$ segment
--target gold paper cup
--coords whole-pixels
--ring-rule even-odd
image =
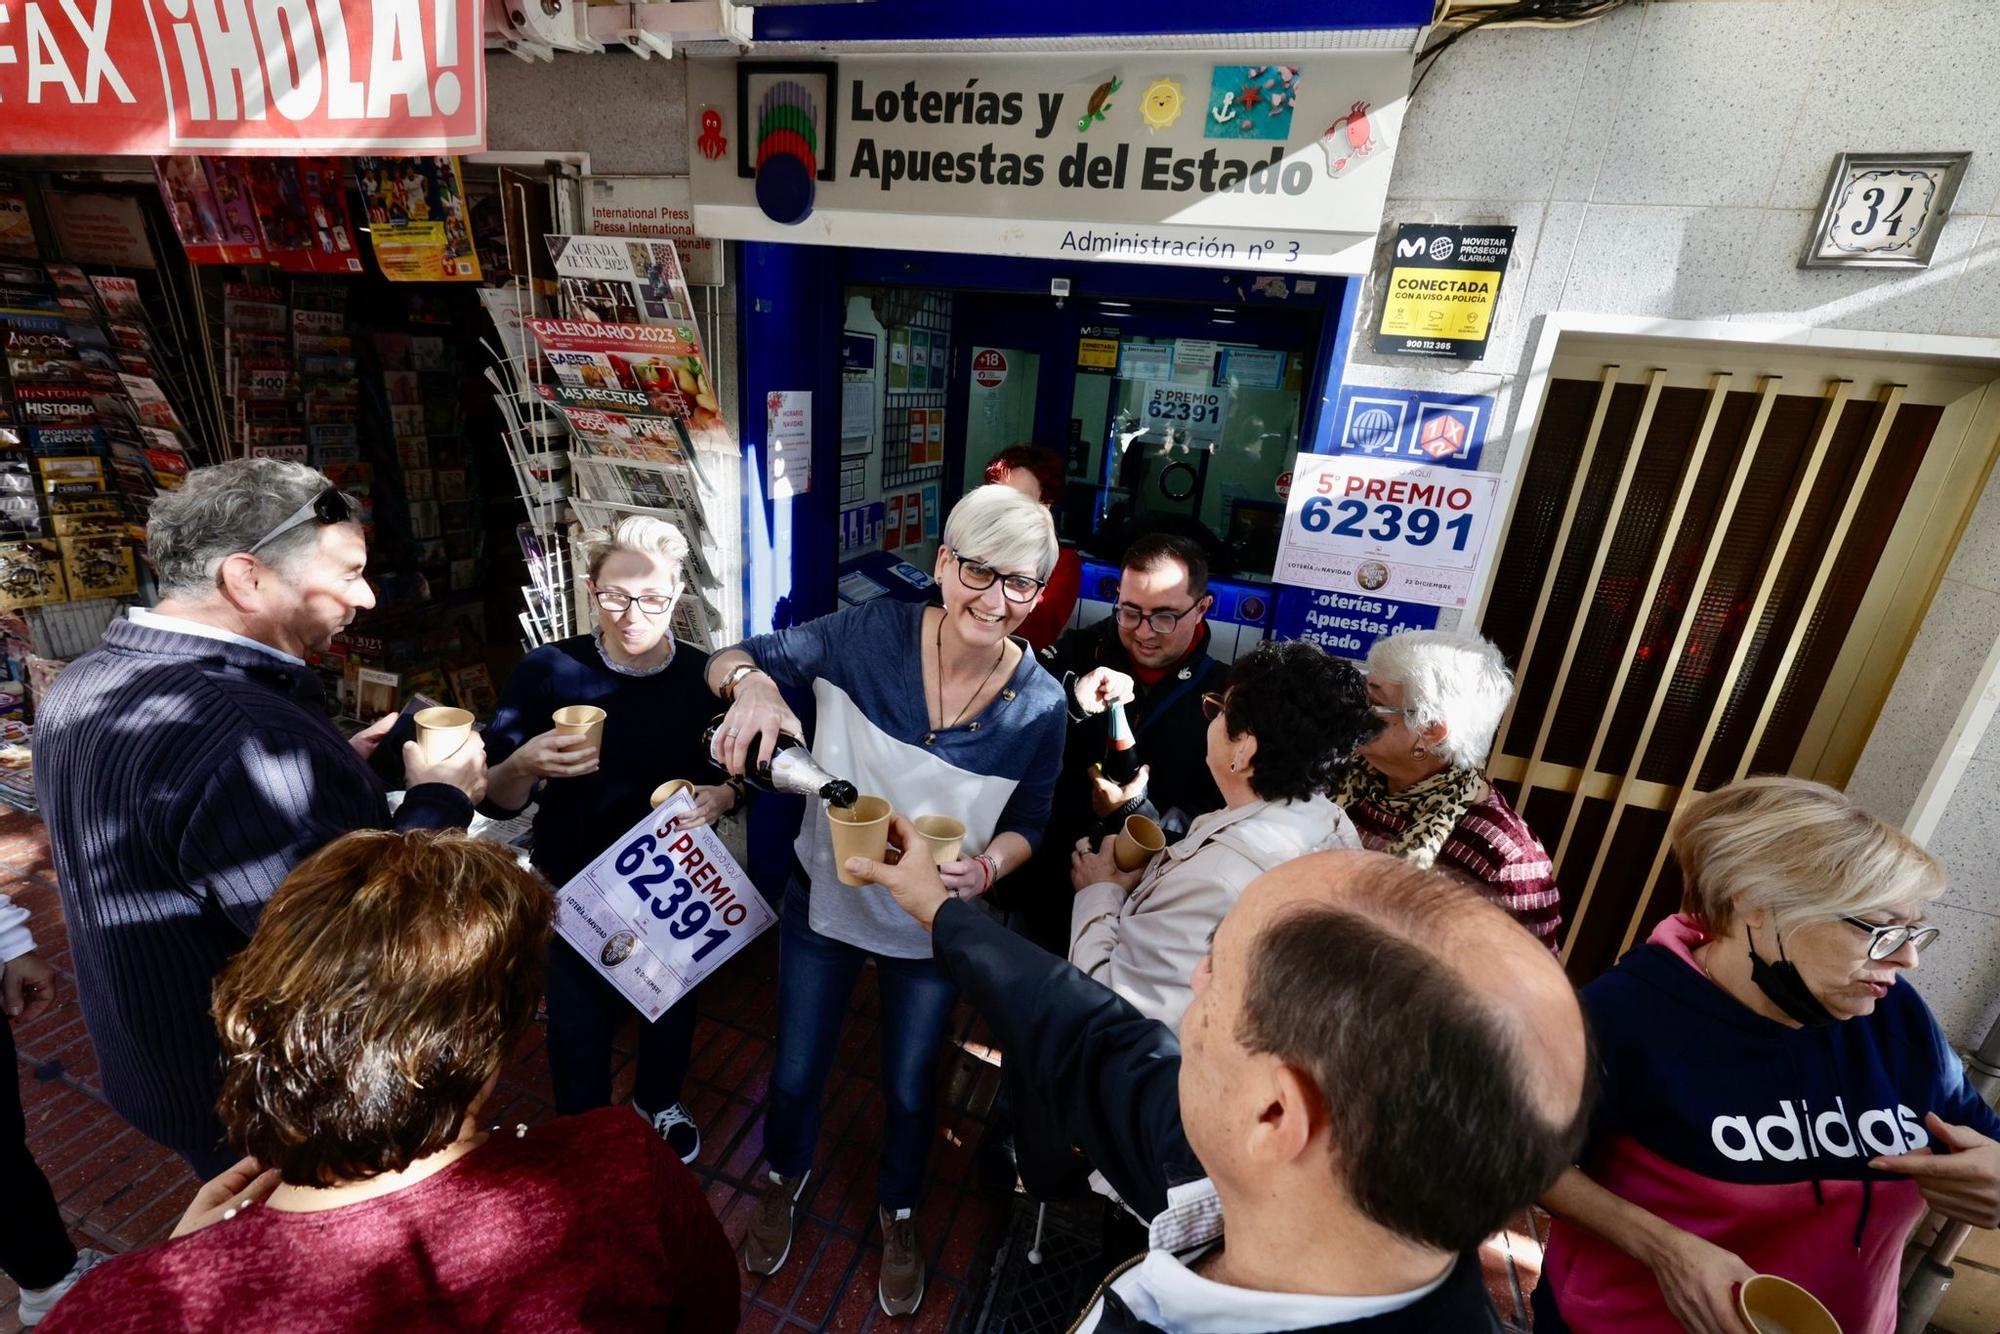
[[[1119,869],[1127,872],[1140,869],[1166,847],[1164,833],[1155,821],[1147,817],[1134,815],[1127,818],[1114,843],[1114,858]]]
[[[949,816],[932,814],[919,817],[913,822],[915,829],[927,846],[933,860],[937,865],[959,860],[966,828],[962,821]]]
[[[558,708],[552,716],[555,730],[565,735],[576,735],[587,736],[591,748],[601,748],[604,725],[607,715],[605,710],[588,704]]]
[[[653,791],[650,800],[651,806],[656,809],[680,792],[691,788],[695,785],[688,779],[674,779],[662,784]]]
[[[413,716],[418,746],[426,763],[435,764],[447,759],[461,747],[471,734],[474,718],[471,712],[456,707],[439,706],[421,710]]]
[[[828,806],[827,812],[837,875],[843,885],[860,886],[869,882],[850,878],[844,868],[848,858],[860,857],[879,862],[886,859],[888,823],[892,807],[886,799],[873,795],[861,795],[851,808]]]
[[[1760,1273],[1743,1283],[1738,1292],[1738,1306],[1750,1329],[1760,1334],[1842,1334],[1839,1324],[1821,1303],[1806,1289],[1782,1277]]]

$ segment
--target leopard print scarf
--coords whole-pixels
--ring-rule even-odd
[[[1406,826],[1390,843],[1385,851],[1417,867],[1429,869],[1467,807],[1486,794],[1486,777],[1475,768],[1452,767],[1392,794],[1385,779],[1367,763],[1357,760],[1349,764],[1330,794],[1343,809],[1361,800],[1408,821]]]

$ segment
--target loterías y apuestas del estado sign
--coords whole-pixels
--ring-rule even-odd
[[[1409,80],[1409,53],[1359,51],[862,57],[834,61],[740,60],[690,62],[688,117],[697,229],[708,235],[733,238],[1331,273],[1363,273],[1380,223]]]

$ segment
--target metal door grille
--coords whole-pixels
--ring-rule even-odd
[[[1909,401],[1904,387],[1795,373],[1758,375],[1721,370],[1698,377],[1604,365],[1597,379],[1552,378],[1481,628],[1518,667],[1519,691],[1496,746],[1491,768],[1555,856],[1566,924],[1564,958],[1579,979],[1601,971],[1679,902],[1679,886],[1663,837],[1674,813],[1697,793],[1751,772],[1795,771],[1843,783],[1851,749],[1832,748],[1823,703],[1858,689],[1851,638],[1878,633],[1863,604],[1946,409]]]

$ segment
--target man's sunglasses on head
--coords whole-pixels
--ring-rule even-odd
[[[285,534],[309,522],[317,522],[325,527],[355,520],[358,512],[353,501],[338,489],[329,487],[300,507],[278,525],[245,550],[253,554]]]

